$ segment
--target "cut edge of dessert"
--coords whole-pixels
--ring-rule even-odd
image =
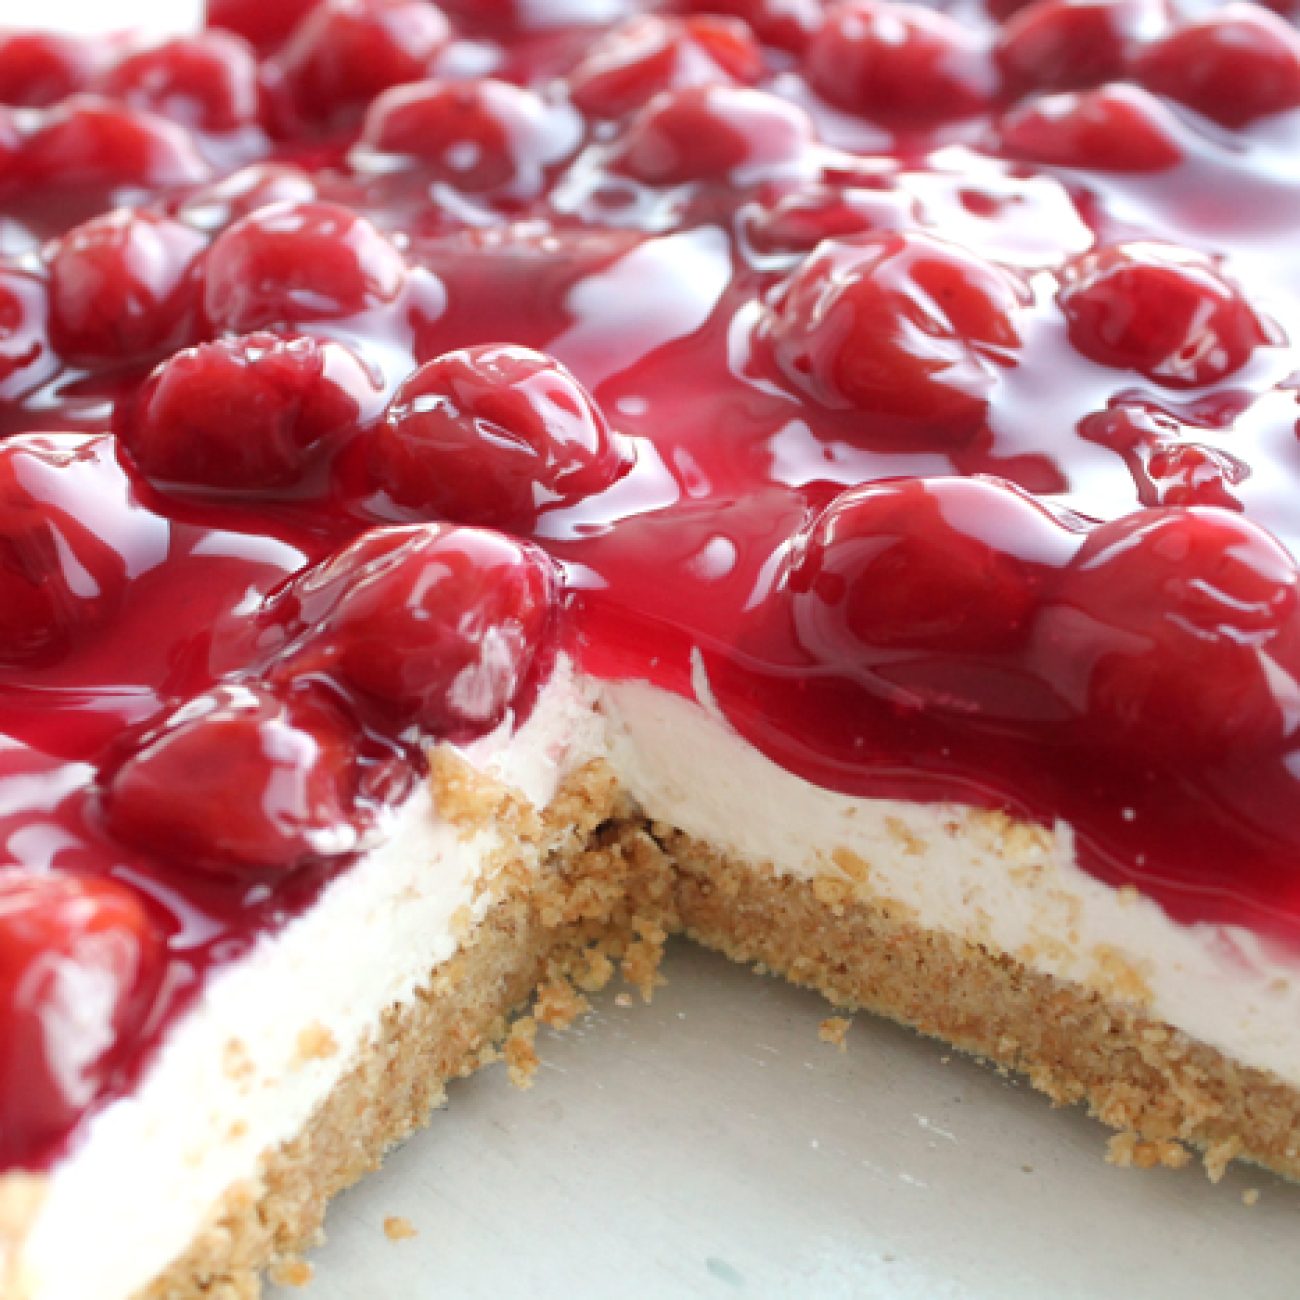
[[[6,1175],[0,1186],[7,1297],[174,1297],[256,1293],[262,1274],[288,1283],[311,1275],[302,1255],[318,1242],[328,1199],[366,1174],[445,1103],[445,1083],[501,1059],[521,1087],[531,1083],[537,1025],[566,1029],[617,974],[651,998],[666,940],[676,934],[820,992],[835,1005],[878,1013],[1021,1075],[1058,1104],[1081,1103],[1118,1134],[1110,1148],[1118,1163],[1184,1165],[1198,1150],[1214,1180],[1237,1158],[1300,1177],[1300,1089],[1279,1028],[1300,997],[1300,980],[1284,960],[1250,967],[1256,1017],[1241,1017],[1242,993],[1223,999],[1219,981],[1242,973],[1242,953],[1210,947],[1140,896],[1101,885],[1075,866],[1067,827],[1051,831],[992,810],[839,797],[778,769],[718,718],[704,682],[697,703],[642,683],[583,683],[562,658],[529,720],[511,737],[433,751],[429,790],[413,796],[387,845],[332,884],[316,906],[210,985],[201,1016],[180,1023],[135,1092],[96,1114],[78,1147],[48,1175]],[[341,985],[330,943],[344,928],[356,951]],[[464,867],[463,892],[447,898],[446,868]],[[129,1168],[131,1196],[105,1201]],[[355,973],[376,966],[383,994]],[[368,942],[354,922],[367,909]],[[267,989],[293,989],[283,1006]]]

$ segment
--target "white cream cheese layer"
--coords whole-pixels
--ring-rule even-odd
[[[1078,867],[1069,826],[1043,831],[963,807],[847,797],[823,790],[782,769],[752,747],[706,706],[640,683],[624,683],[604,688],[611,760],[622,781],[652,819],[667,823],[737,859],[770,865],[780,874],[861,876],[873,896],[904,904],[919,925],[1012,954],[1035,971],[1098,988],[1113,997],[1141,1004],[1149,1013],[1246,1064],[1271,1070],[1300,1087],[1300,957],[1238,927],[1178,924],[1152,901],[1102,883]]]
[[[1140,1002],[1147,1011],[1247,1064],[1263,1067],[1300,1087],[1300,959],[1238,928],[1178,925],[1149,900],[1105,886],[1078,867],[1068,826],[1042,832],[962,807],[852,798],[825,791],[777,767],[740,738],[711,708],[642,683],[586,684],[563,662],[522,729],[504,729],[464,751],[470,761],[545,806],[566,773],[595,757],[605,757],[646,812],[730,856],[798,877],[837,875],[909,909],[917,924],[1016,955],[1031,968]],[[475,902],[475,885],[501,841],[493,830],[466,837],[440,819],[426,789],[395,813],[386,843],[335,881],[313,908],[211,980],[196,1008],[179,1022],[135,1093],[96,1115],[75,1152],[58,1166],[22,1260],[34,1300],[126,1300],[185,1249],[228,1186],[255,1173],[261,1153],[296,1134],[342,1076],[386,1008],[409,1000],[430,971],[457,949],[453,915]],[[303,1051],[302,1033],[332,1052]]]
[[[296,1135],[351,1064],[385,1008],[409,1001],[434,966],[452,956],[457,946],[452,917],[464,906],[485,912],[489,898],[475,899],[475,885],[501,841],[496,832],[481,832],[468,839],[437,816],[428,787],[422,787],[394,816],[383,846],[333,881],[316,905],[210,980],[197,1005],[178,1022],[136,1092],[95,1116],[73,1154],[56,1167],[22,1259],[25,1283],[35,1300],[125,1300],[184,1251],[228,1186],[255,1173],[261,1153]],[[512,737],[507,727],[463,751],[471,762],[545,806],[567,772],[587,761],[597,747],[598,726],[589,698],[562,664],[528,720]]]

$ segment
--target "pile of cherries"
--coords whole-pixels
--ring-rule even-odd
[[[545,0],[211,0],[211,29],[155,43],[0,31],[0,1002],[0,1166],[51,1160],[87,1110],[125,1090],[210,972],[295,914],[384,833],[385,817],[421,780],[430,742],[467,743],[525,719],[560,650],[603,677],[638,676],[686,692],[696,651],[733,725],[788,769],[836,790],[998,806],[1076,827],[1083,864],[1109,881],[1133,881],[1182,920],[1240,923],[1300,938],[1300,818],[1294,817],[1300,672],[1295,344],[1300,280],[1263,284],[1258,254],[1300,222],[1300,41],[1284,3],[1181,8],[1175,0],[968,0],[937,7],[884,0],[697,0],[565,6],[561,25]]]

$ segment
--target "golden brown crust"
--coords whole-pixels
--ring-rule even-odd
[[[527,1041],[527,1032],[510,1031],[508,1017],[527,1002],[538,985],[559,984],[569,967],[585,967],[589,932],[608,944],[630,921],[623,915],[631,866],[623,847],[635,838],[601,840],[593,834],[612,814],[616,791],[608,769],[597,763],[573,776],[547,813],[547,833],[557,849],[539,878],[503,856],[493,878],[502,895],[458,955],[436,968],[413,1001],[385,1013],[379,1031],[297,1138],[264,1157],[258,1180],[230,1189],[189,1250],[135,1300],[255,1300],[265,1270],[283,1283],[300,1283],[310,1277],[299,1255],[318,1241],[328,1199],[379,1166],[386,1152],[424,1124],[443,1100],[445,1082],[498,1058],[497,1044]],[[444,792],[453,778],[464,810],[497,799],[482,783],[467,780],[463,768],[448,763],[439,769]],[[569,914],[575,893],[582,899],[583,923],[575,927]],[[582,871],[580,888],[568,873],[580,858]],[[578,855],[575,845],[590,844]]]
[[[1220,1176],[1231,1158],[1246,1158],[1293,1178],[1300,1178],[1300,1092],[1267,1072],[1244,1067],[1129,1005],[1107,1000],[1102,992],[1033,973],[1014,958],[919,927],[880,899],[853,895],[727,859],[683,835],[672,832],[662,840],[677,869],[676,903],[687,935],[742,962],[757,962],[799,984],[815,988],[840,1007],[864,1007],[1020,1073],[1059,1104],[1085,1102],[1099,1119],[1126,1135],[1111,1154],[1132,1163],[1177,1163],[1170,1144],[1187,1142],[1203,1151],[1211,1177]]]
[[[1270,1075],[1241,1067],[1148,1016],[1109,985],[1086,988],[1033,974],[1016,958],[919,928],[908,911],[872,895],[868,874],[837,860],[839,873],[804,882],[724,857],[667,826],[647,826],[625,800],[607,767],[597,764],[576,775],[550,809],[544,828],[512,816],[518,841],[553,846],[540,877],[505,854],[492,873],[493,907],[456,957],[436,969],[414,1000],[385,1014],[380,1029],[300,1135],[265,1157],[258,1178],[231,1188],[189,1250],[135,1300],[256,1300],[265,1271],[283,1282],[302,1282],[311,1276],[299,1255],[316,1241],[328,1199],[378,1165],[387,1149],[424,1124],[442,1099],[444,1082],[503,1056],[515,1081],[525,1086],[537,1062],[532,1044],[537,1022],[563,1027],[586,1009],[583,994],[601,988],[617,970],[649,997],[667,935],[681,931],[739,961],[754,962],[822,992],[837,1006],[869,1008],[1022,1074],[1059,1104],[1083,1101],[1120,1134],[1109,1143],[1111,1161],[1142,1166],[1181,1163],[1189,1143],[1203,1149],[1212,1178],[1238,1155],[1300,1179],[1300,1093]],[[467,822],[518,810],[453,762],[438,764],[434,779],[444,810],[463,813]],[[18,1240],[40,1201],[40,1178],[0,1179],[0,1283],[4,1283],[5,1243]],[[823,1022],[822,1037],[841,1045],[849,1022],[835,1016]],[[309,1029],[300,1042],[306,1054],[328,1053],[334,1045]],[[536,993],[536,1012],[510,1026],[508,1018]],[[23,1300],[10,1280],[0,1295]]]

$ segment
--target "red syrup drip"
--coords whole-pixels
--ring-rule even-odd
[[[0,1042],[0,1165],[43,1166],[60,1155],[87,1111],[124,1092],[211,973],[310,905],[420,774],[429,737],[473,738],[511,706],[521,718],[559,646],[599,678],[647,680],[691,696],[694,652],[732,725],[785,769],[842,793],[971,804],[1073,826],[1082,865],[1111,884],[1133,883],[1179,921],[1245,925],[1293,948],[1300,943],[1298,520],[1300,273],[1285,255],[1300,219],[1294,37],[1280,21],[1249,22],[1251,42],[1128,0],[1083,17],[1043,0],[1002,28],[973,6],[904,23],[878,3],[819,31],[821,7],[787,0],[684,0],[600,26],[548,26],[543,0],[456,4],[408,29],[384,23],[411,0],[323,4],[291,30],[241,2],[213,6],[235,37],[148,55],[124,46],[4,52],[0,94],[46,97],[54,66],[78,99],[0,121],[0,432],[0,868]],[[23,963],[47,949],[79,963],[107,931],[121,959],[104,971],[107,1048],[66,1052]],[[224,779],[256,788],[272,736],[291,793],[205,838],[207,739],[220,733]],[[1194,110],[1259,58],[1252,122],[1211,122]],[[471,666],[488,628],[504,648],[497,673],[456,694],[436,674]],[[881,103],[880,40],[903,31],[898,104]],[[65,234],[118,204],[145,209],[143,221]],[[507,526],[523,541],[421,526]],[[426,584],[442,547],[462,577]]]

